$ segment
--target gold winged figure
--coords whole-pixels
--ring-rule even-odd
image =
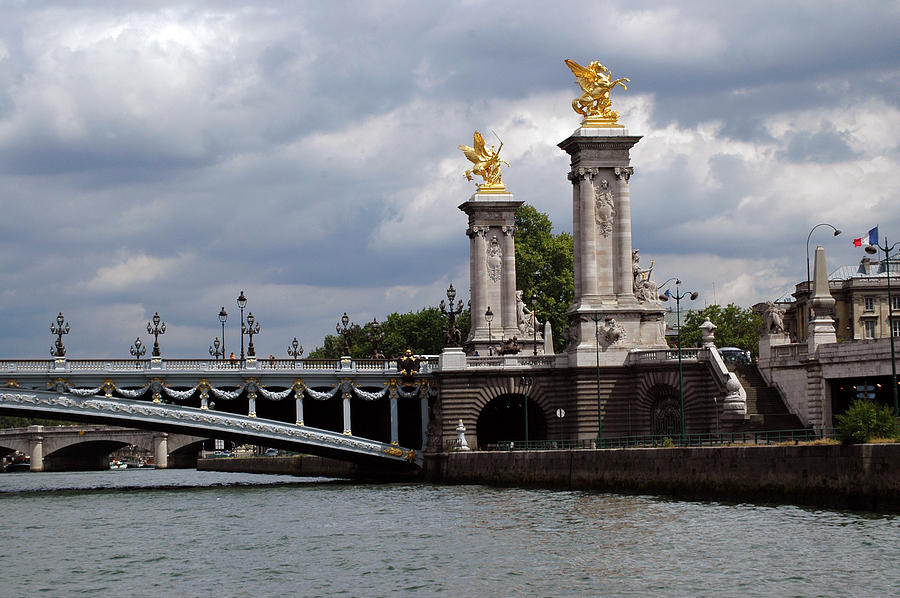
[[[565,63],[571,69],[583,91],[582,95],[572,101],[572,107],[578,113],[584,115],[583,126],[592,127],[623,127],[617,124],[619,113],[611,109],[610,92],[617,84],[627,91],[626,83],[631,81],[627,78],[621,78],[613,80],[609,69],[597,61],[591,61],[587,67],[582,66],[572,60],[566,59]]]
[[[473,164],[472,168],[465,171],[466,180],[473,181],[473,174],[483,177],[484,183],[478,185],[479,192],[505,192],[505,187],[501,181],[501,163],[509,167],[509,163],[498,158],[503,145],[502,140],[495,152],[493,144],[488,150],[480,132],[474,131],[474,148],[461,144],[457,146]]]

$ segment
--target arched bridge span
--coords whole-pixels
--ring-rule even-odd
[[[108,424],[214,438],[220,438],[318,455],[361,463],[377,461],[421,466],[422,456],[417,450],[393,444],[370,440],[332,431],[206,409],[103,396],[82,396],[51,391],[25,391],[6,389],[0,392],[0,412],[16,415]]]

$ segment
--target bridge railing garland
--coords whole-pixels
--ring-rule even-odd
[[[112,359],[107,360],[95,359],[55,361],[57,360],[8,360],[0,361],[0,372],[51,372],[55,371],[84,372],[96,371],[101,372],[134,372],[155,370],[200,372],[207,371],[237,371],[248,370],[289,371],[303,370],[318,371],[336,371],[348,369],[354,371],[378,371],[393,372],[397,371],[397,359],[355,359],[350,361],[349,368],[339,359],[261,359],[257,361],[190,359],[163,359],[155,363],[151,360],[125,359],[120,360]],[[429,356],[421,362],[420,372],[425,373],[437,368],[438,358]]]
[[[685,434],[632,436],[598,439],[586,439],[536,440],[527,442],[523,440],[498,442],[487,446],[483,450],[494,451],[510,451],[529,450],[534,451],[553,450],[656,447],[692,447],[738,445],[763,445],[804,442],[835,438],[835,428],[817,429],[808,428],[804,429],[727,433],[721,434]],[[449,441],[446,450],[452,450],[456,441]]]

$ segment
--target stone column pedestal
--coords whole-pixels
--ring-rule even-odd
[[[575,297],[569,309],[569,363],[574,366],[596,365],[599,351],[600,365],[621,365],[631,349],[666,348],[662,305],[654,298],[638,300],[634,292],[629,181],[634,171],[630,164],[630,149],[640,140],[641,136],[630,136],[626,128],[593,128],[581,127],[558,146],[571,156],[571,170],[568,176],[573,185],[573,222],[575,277]]]
[[[478,192],[458,207],[469,216],[467,234],[471,239],[470,248],[471,330],[464,344],[469,354],[478,351],[481,356],[489,355],[490,342],[488,325],[484,315],[489,306],[494,315],[490,330],[494,346],[499,345],[500,341],[518,333],[516,325],[515,276],[515,248],[514,244],[515,226],[514,215],[516,210],[523,202],[515,200],[510,192],[486,193]]]

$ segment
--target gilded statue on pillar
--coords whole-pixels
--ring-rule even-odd
[[[474,148],[461,144],[457,147],[463,152],[469,161],[473,163],[473,167],[464,173],[468,181],[473,181],[473,175],[481,176],[485,181],[478,185],[478,193],[506,193],[505,185],[501,181],[502,174],[501,163],[509,167],[509,163],[498,158],[503,144],[502,140],[500,146],[495,150],[493,144],[487,149],[483,138],[479,131],[474,131]]]
[[[610,91],[618,85],[627,90],[626,84],[631,80],[627,78],[621,78],[613,80],[609,69],[597,61],[591,61],[586,68],[571,60],[564,60],[575,76],[583,91],[582,95],[572,101],[572,106],[575,111],[585,117],[582,122],[583,127],[622,128],[622,124],[617,124],[619,113],[611,109]]]

